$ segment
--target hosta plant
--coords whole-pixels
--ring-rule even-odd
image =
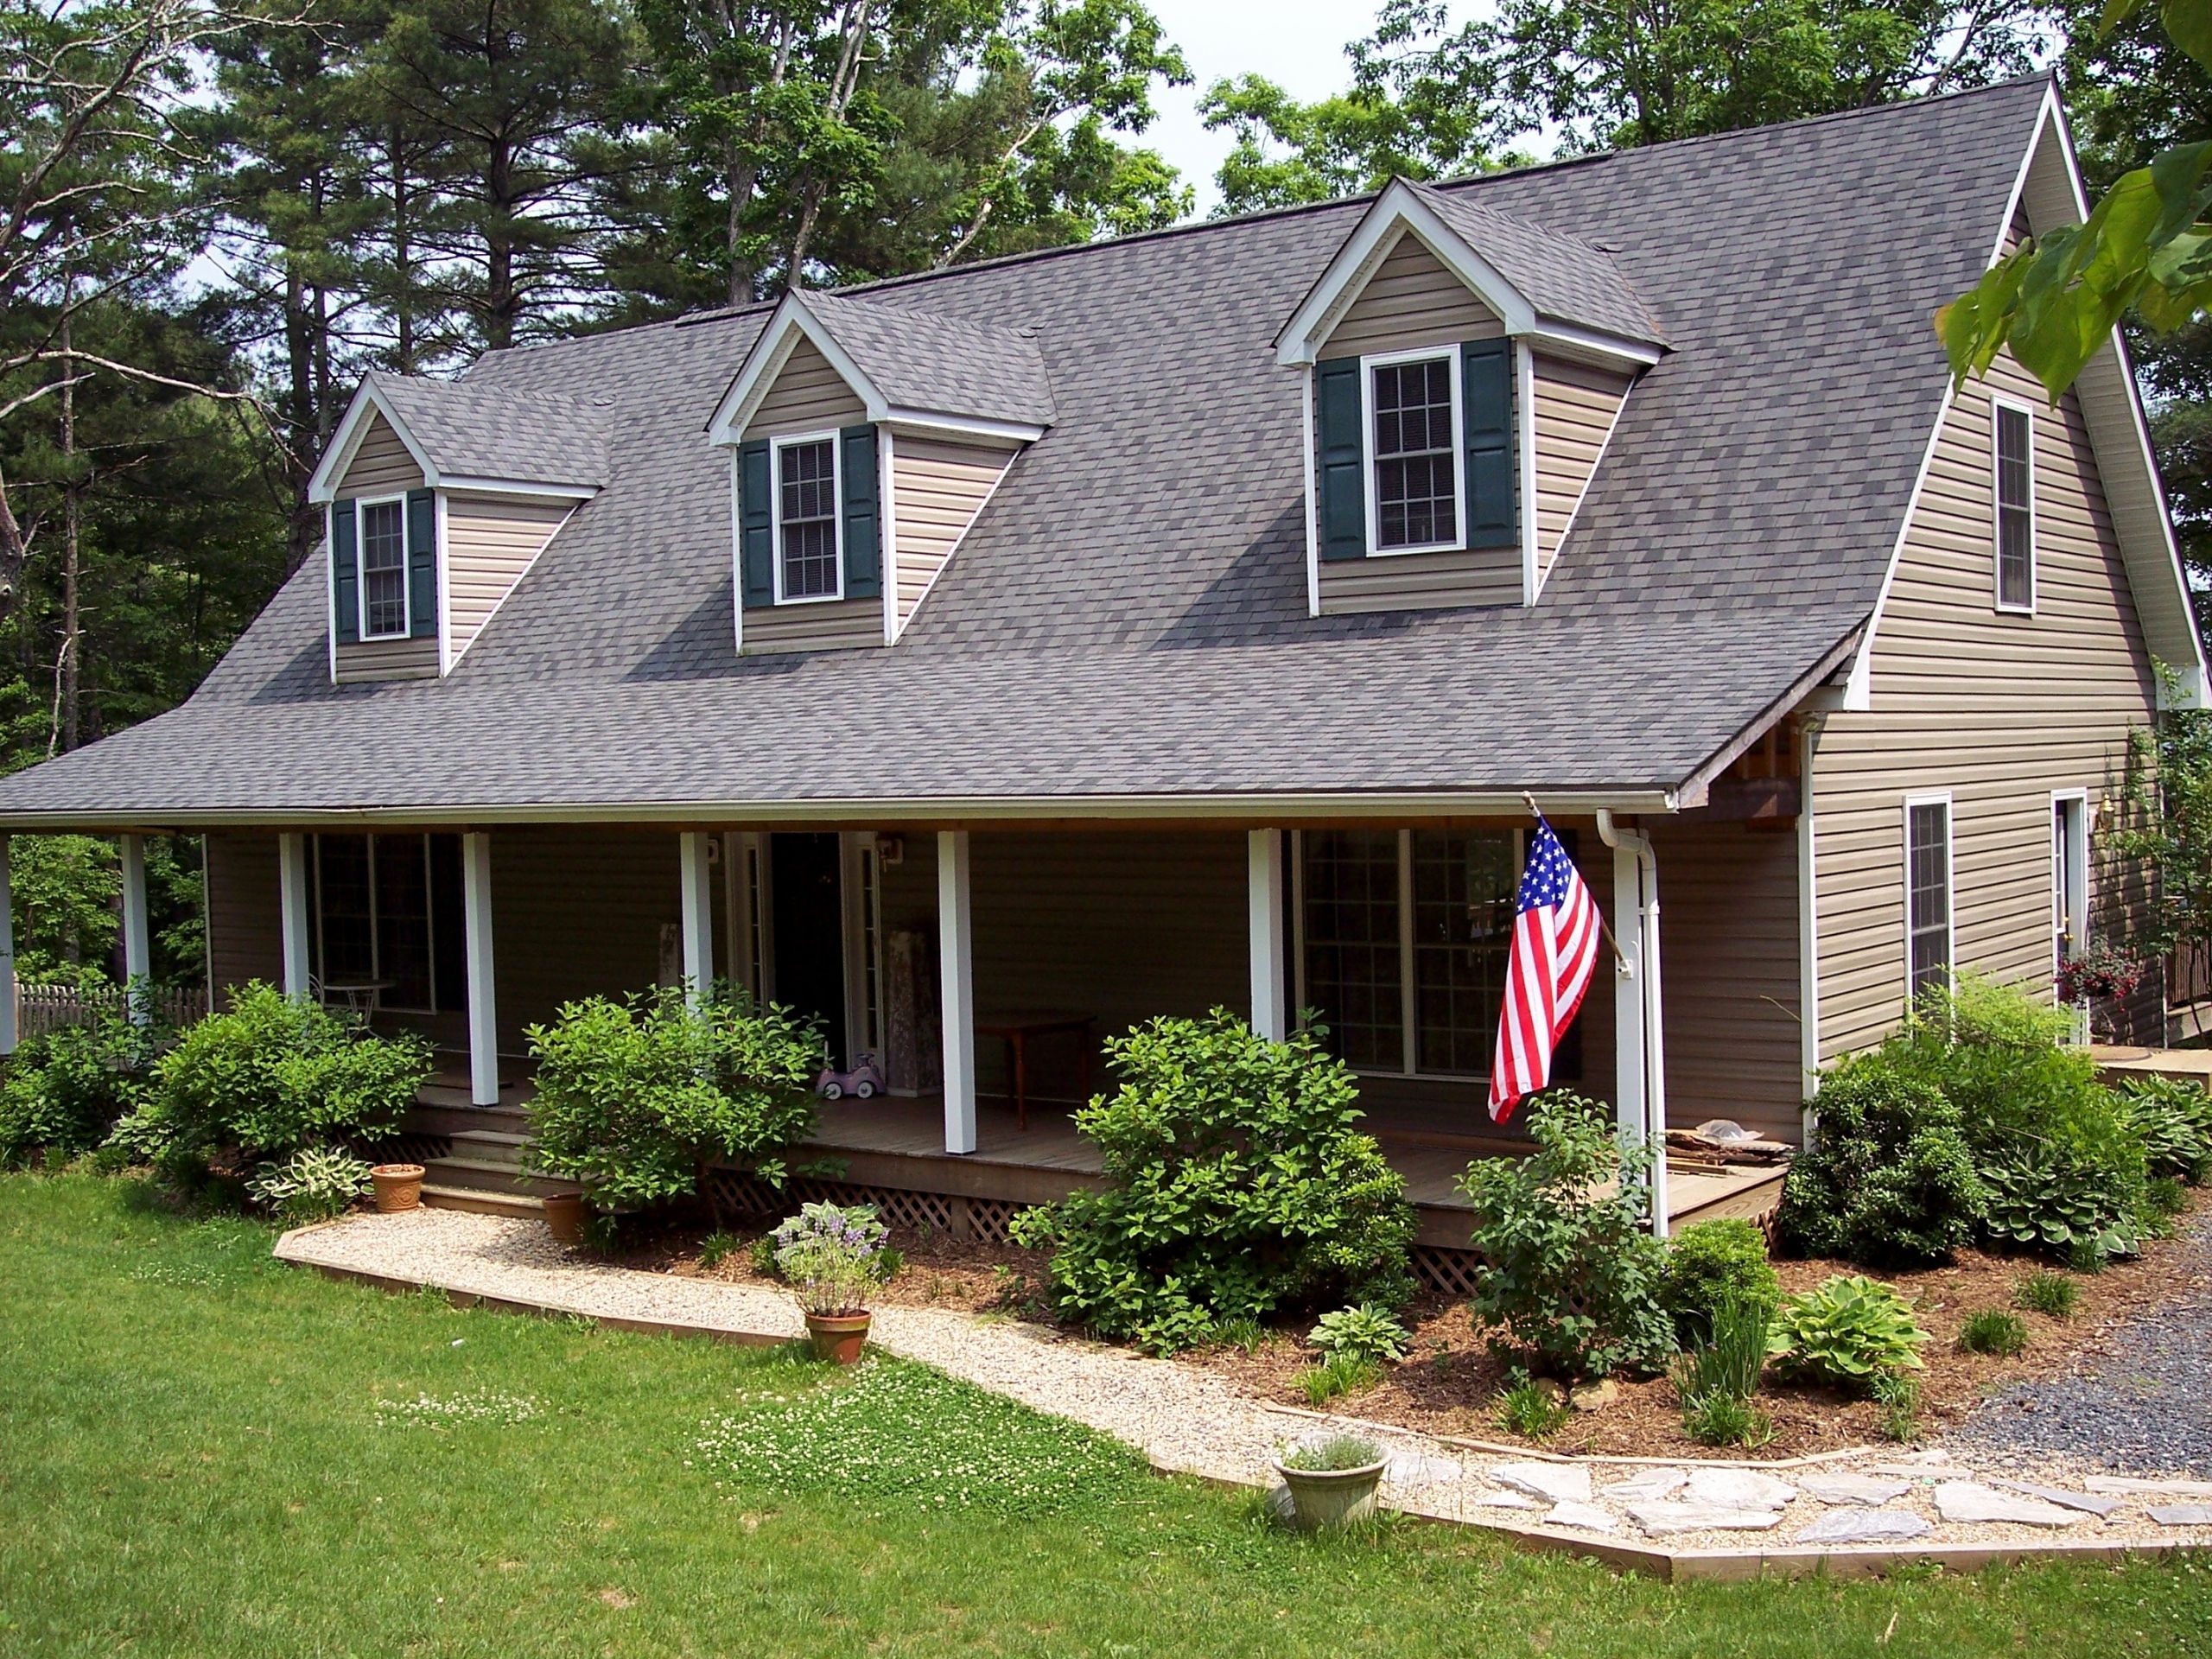
[[[1861,1275],[1836,1275],[1812,1289],[1784,1299],[1775,1319],[1768,1345],[1779,1371],[1788,1377],[1866,1393],[1878,1376],[1900,1370],[1922,1368],[1919,1351],[1929,1339],[1905,1299],[1892,1287]]]
[[[251,1197],[289,1222],[305,1223],[337,1217],[371,1189],[371,1163],[340,1147],[308,1147],[296,1152],[284,1160],[267,1164],[246,1184]]]
[[[1983,1164],[1979,1173],[1988,1195],[1986,1226],[1993,1242],[2017,1249],[2052,1251],[2072,1262],[2133,1255],[2139,1252],[2145,1186],[2139,1164],[2133,1185],[2116,1190],[2103,1164],[2069,1156],[2065,1148],[2047,1141],[2025,1141]]]
[[[1309,1337],[1313,1345],[1328,1354],[1346,1354],[1372,1361],[1402,1362],[1410,1351],[1411,1338],[1404,1327],[1389,1311],[1369,1302],[1322,1314]]]
[[[2165,1177],[2200,1185],[2212,1173],[2212,1091],[2196,1083],[2153,1076],[2122,1084],[2118,1090],[2123,1112],[2144,1137],[2147,1173],[2152,1178]]]

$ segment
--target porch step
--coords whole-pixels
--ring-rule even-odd
[[[520,1110],[533,1093],[527,1084],[502,1082],[498,1107],[477,1107],[474,1104],[471,1086],[465,1078],[456,1083],[435,1077],[418,1087],[416,1101],[425,1106],[482,1110]]]
[[[465,1092],[459,1105],[428,1103],[418,1094],[418,1103],[407,1113],[404,1127],[414,1133],[448,1135],[483,1133],[528,1135],[528,1118],[520,1106],[476,1107],[466,1103]]]
[[[449,1135],[454,1156],[520,1169],[524,1154],[532,1141],[527,1135],[488,1129],[456,1130]]]
[[[499,1193],[426,1182],[420,1193],[424,1207],[528,1218],[543,1217],[543,1205],[538,1197],[519,1192]]]
[[[443,1187],[498,1194],[503,1196],[522,1194],[535,1197],[548,1192],[575,1191],[574,1184],[525,1173],[516,1163],[491,1161],[468,1157],[450,1157],[426,1162],[426,1189],[432,1184]]]

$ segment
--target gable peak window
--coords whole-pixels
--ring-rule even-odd
[[[1448,351],[1428,355],[1390,358],[1368,364],[1376,550],[1405,551],[1458,546],[1459,540],[1459,435],[1457,352]]]
[[[2035,602],[2035,518],[2033,501],[2033,413],[2026,405],[1999,400],[1993,404],[1993,461],[1995,518],[1995,581],[1998,609],[2031,612]]]
[[[365,640],[407,637],[410,628],[404,498],[362,502],[359,512],[361,638]]]
[[[779,442],[775,446],[778,598],[782,601],[842,598],[842,560],[839,533],[840,503],[836,435],[827,434]]]

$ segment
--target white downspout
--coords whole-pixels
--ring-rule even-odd
[[[1638,951],[1643,1019],[1643,1141],[1654,1153],[1649,1182],[1654,1236],[1667,1237],[1669,1231],[1665,1132],[1666,1120],[1659,910],[1656,854],[1648,835],[1616,827],[1611,811],[1600,809],[1595,815],[1599,839],[1611,849],[1629,851],[1637,862],[1639,893]]]

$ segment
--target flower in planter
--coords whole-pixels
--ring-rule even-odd
[[[2107,941],[2093,942],[2086,951],[2063,960],[2056,977],[2060,1000],[2069,1004],[2092,1000],[2125,999],[2134,992],[2142,979],[2145,967],[2141,960]]]
[[[822,1318],[866,1313],[872,1290],[880,1281],[887,1230],[871,1205],[839,1206],[827,1203],[803,1204],[799,1215],[784,1221],[773,1233],[775,1264],[794,1287],[802,1311]]]

